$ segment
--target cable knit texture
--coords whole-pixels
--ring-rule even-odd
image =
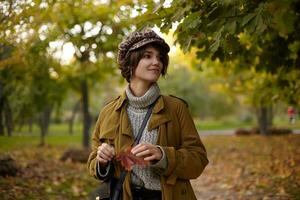
[[[138,133],[139,129],[146,114],[149,105],[151,105],[160,95],[160,90],[157,84],[155,82],[143,96],[139,97],[134,96],[131,90],[128,85],[126,89],[126,94],[129,101],[129,104],[127,108],[127,112],[131,123],[134,136],[136,137]],[[131,175],[132,183],[139,186],[142,186],[148,189],[155,190],[161,190],[159,175],[155,171],[154,167],[149,167],[143,168],[138,166],[134,166]],[[158,137],[158,130],[156,129],[148,131],[148,122],[142,134],[140,141],[140,143],[147,143],[156,144]]]

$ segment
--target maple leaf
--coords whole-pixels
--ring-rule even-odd
[[[127,171],[131,171],[134,165],[138,165],[144,167],[148,165],[149,163],[149,162],[144,160],[142,157],[138,157],[131,153],[131,146],[124,151],[120,152],[116,155],[116,160],[121,162],[121,164]]]

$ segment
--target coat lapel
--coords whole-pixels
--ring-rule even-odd
[[[127,112],[126,113],[126,108],[124,107],[121,111],[121,117],[120,121],[121,127],[121,132],[122,134],[130,137],[133,138],[133,134],[131,133],[133,133],[131,125]]]
[[[155,105],[152,112],[152,116],[150,117],[148,125],[148,130],[150,131],[154,129],[167,122],[171,121],[171,118],[167,112],[166,112],[164,100],[163,96],[160,96]],[[121,112],[120,124],[121,132],[122,134],[130,137],[133,139],[132,129],[128,115],[126,111],[126,95],[124,92],[119,98],[117,104],[115,105],[117,105],[115,110],[119,112]]]
[[[171,118],[167,112],[166,113],[165,105],[164,101],[163,96],[160,96],[155,105],[153,109],[152,115],[149,121],[148,127],[149,131],[150,131],[171,120]]]
[[[120,115],[119,121],[121,134],[125,136],[130,138],[133,142],[133,133],[131,125],[126,109],[127,104],[127,100],[125,92],[124,93],[120,95],[116,104],[115,111],[120,113],[119,117]]]

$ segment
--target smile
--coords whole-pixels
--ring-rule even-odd
[[[149,69],[149,71],[156,72],[156,73],[160,73],[160,70],[158,69]]]

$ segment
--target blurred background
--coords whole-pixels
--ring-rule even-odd
[[[90,138],[98,115],[102,107],[121,93],[127,84],[120,74],[116,60],[118,44],[132,31],[151,28],[164,38],[171,47],[168,74],[160,79],[159,84],[163,94],[178,96],[187,102],[199,133],[207,149],[210,163],[202,176],[192,182],[198,199],[299,199],[300,193],[300,120],[300,27],[299,20],[300,4],[299,0],[278,1],[212,0],[208,1],[118,0],[11,0],[0,2],[0,182],[0,196],[6,199],[95,199],[93,192],[99,183],[87,175],[85,164],[90,146]]]

